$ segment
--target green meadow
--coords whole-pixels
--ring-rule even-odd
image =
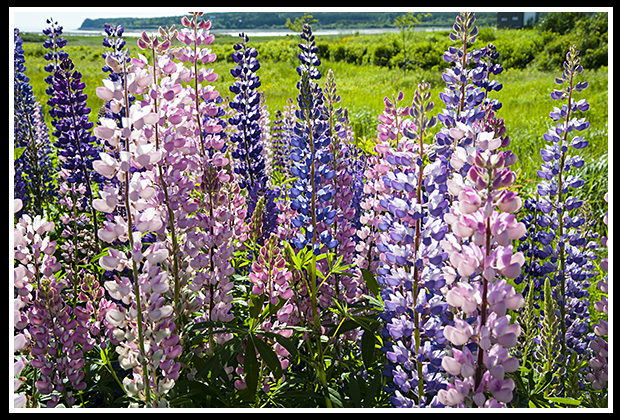
[[[358,141],[363,145],[371,145],[376,133],[379,115],[384,109],[383,99],[402,91],[410,101],[419,82],[424,80],[431,83],[436,114],[443,109],[439,94],[445,86],[440,74],[448,65],[441,60],[442,52],[450,43],[447,32],[416,32],[409,43],[412,55],[413,68],[404,71],[395,65],[398,34],[330,36],[317,36],[316,41],[322,61],[320,69],[324,76],[329,68],[334,72],[342,107],[348,108],[350,121]],[[495,44],[502,60],[502,47],[511,54],[503,60],[504,70],[497,78],[504,87],[490,95],[504,104],[497,114],[504,119],[511,142],[510,148],[520,159],[516,166],[521,188],[531,188],[537,181],[536,170],[541,166],[540,149],[545,142],[542,136],[552,124],[549,114],[558,103],[550,98],[550,93],[556,88],[555,77],[561,75],[562,68],[541,69],[533,57],[528,65],[523,65],[523,57],[528,55],[527,49],[537,48],[539,33],[534,30],[501,30],[485,28],[474,47],[481,48],[488,39]],[[603,66],[593,70],[586,67],[581,79],[589,81],[589,88],[580,94],[590,102],[590,110],[583,115],[591,123],[588,133],[590,146],[583,151],[586,164],[581,170],[588,173],[589,184],[585,188],[589,194],[595,216],[600,216],[604,194],[608,189],[608,66]],[[297,96],[298,39],[292,36],[251,38],[249,44],[258,50],[261,67],[258,73],[267,108],[272,118],[276,110],[283,109],[289,99]],[[91,36],[67,36],[68,43],[65,49],[82,75],[93,120],[103,102],[93,93],[107,75],[100,70],[103,65],[101,37]],[[24,39],[27,73],[31,80],[35,95],[43,105],[47,116],[45,82],[43,36],[25,35]],[[223,97],[229,95],[228,87],[234,82],[229,70],[234,66],[229,56],[239,37],[217,36],[212,48],[219,58],[212,66],[219,77],[214,85]],[[132,56],[140,52],[134,38],[125,37]]]

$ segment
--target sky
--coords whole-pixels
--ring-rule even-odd
[[[442,8],[422,7],[296,7],[240,7],[234,8],[228,7],[209,7],[188,5],[181,7],[10,7],[9,21],[10,27],[10,39],[12,39],[13,28],[17,27],[23,32],[39,32],[49,26],[45,20],[51,17],[61,25],[64,31],[74,31],[78,29],[85,18],[143,17],[180,16],[192,10],[198,10],[210,13],[233,11],[296,11],[354,11],[454,11],[449,7]],[[498,8],[482,7],[472,11],[497,11]],[[527,11],[527,8],[511,7],[509,11]],[[565,8],[564,11],[579,11],[580,8]]]
[[[11,35],[13,27],[17,27],[23,32],[38,32],[49,26],[46,22],[46,18],[53,18],[66,31],[75,31],[80,27],[85,18],[143,17],[181,16],[191,11],[197,10],[209,13],[235,11],[272,11],[276,10],[301,11],[346,11],[350,10],[381,11],[390,11],[389,8],[373,8],[329,7],[325,8],[271,7],[239,7],[235,8],[192,6],[180,7],[10,7]],[[393,8],[400,10],[407,8]]]
[[[143,17],[180,16],[188,12],[185,8],[145,7],[57,7],[14,7],[10,9],[12,19],[12,23],[11,27],[19,28],[21,32],[39,32],[50,25],[46,24],[46,19],[53,18],[66,31],[73,31],[78,29],[86,18]]]

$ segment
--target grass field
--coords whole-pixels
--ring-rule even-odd
[[[519,182],[525,186],[531,181],[537,181],[536,171],[540,166],[540,148],[544,146],[543,135],[551,125],[549,113],[557,103],[548,96],[556,86],[554,79],[561,74],[561,68],[555,72],[506,69],[497,78],[503,85],[503,89],[492,94],[504,105],[497,114],[504,119],[511,142],[510,148],[520,158],[517,167],[520,177]],[[441,71],[427,70],[404,72],[398,69],[338,62],[323,61],[320,70],[324,76],[329,68],[334,72],[342,106],[348,109],[352,125],[358,138],[372,138],[376,136],[377,117],[383,110],[383,98],[404,91],[405,101],[411,100],[419,82],[425,80],[431,83],[436,112],[441,112],[443,104],[439,98],[439,93],[446,86],[441,78]],[[584,115],[591,123],[588,133],[590,145],[583,153],[586,164],[583,169],[592,175],[590,184],[586,186],[592,194],[593,208],[603,204],[603,195],[608,189],[608,68],[604,67],[597,70],[585,70],[582,79],[589,81],[589,88],[580,95],[590,102],[590,110]],[[285,60],[272,61],[263,59],[258,73],[270,115],[283,108],[289,98],[297,98],[297,51],[292,50]],[[81,37],[67,36],[68,43],[65,49],[83,75],[89,105],[93,110],[93,119],[103,102],[93,93],[107,75],[100,70],[103,64],[101,55],[105,50],[99,37]],[[37,98],[44,104],[47,97],[44,79],[48,74],[42,69],[46,62],[43,57],[46,51],[40,42],[24,42],[27,72]],[[223,97],[229,94],[228,87],[234,82],[229,70],[234,66],[227,57],[238,37],[218,37],[213,47],[218,54],[218,59],[212,66],[219,76],[214,85]],[[268,38],[256,38],[249,43],[258,50],[260,59],[261,45],[275,40]],[[126,38],[132,55],[139,52],[134,39]],[[330,42],[330,37],[316,37],[325,42]],[[45,103],[43,111],[47,114]]]

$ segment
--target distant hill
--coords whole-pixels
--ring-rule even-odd
[[[235,29],[286,29],[286,22],[287,18],[293,21],[298,17],[303,17],[304,12],[221,12],[217,13],[205,13],[204,17],[212,21],[212,29],[230,30]],[[314,29],[329,29],[344,28],[348,29],[363,28],[385,28],[394,27],[394,19],[407,12],[316,12],[311,15],[320,22],[313,25]],[[156,29],[160,27],[180,26],[181,16],[171,16],[167,17],[147,18],[128,17],[124,18],[85,18],[79,30],[103,30],[105,23],[116,25],[120,24],[127,30]],[[422,19],[419,26],[428,27],[451,27],[454,23],[457,12],[434,12],[429,16]],[[481,12],[476,14],[476,19],[478,26],[495,26],[497,21],[497,12]]]

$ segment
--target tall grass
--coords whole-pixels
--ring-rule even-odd
[[[544,144],[543,135],[552,121],[547,117],[555,104],[549,95],[555,87],[554,78],[558,70],[549,72],[528,69],[524,70],[506,69],[497,79],[504,85],[502,91],[491,93],[504,105],[497,115],[504,118],[508,135],[512,138],[511,148],[519,158],[516,168],[521,186],[526,188],[537,179],[536,171],[541,166],[540,149]],[[437,105],[434,112],[441,112],[442,106],[439,93],[444,87],[440,70],[420,70],[404,72],[396,68],[389,68],[366,64],[360,65],[323,60],[320,70],[324,73],[331,68],[334,74],[342,100],[341,105],[348,109],[351,123],[358,139],[373,139],[376,135],[377,118],[384,108],[383,98],[402,91],[410,101],[419,82],[423,80],[430,82],[432,87],[432,98]],[[591,123],[589,145],[585,152],[584,159],[587,163],[581,170],[596,174],[589,189],[594,196],[594,205],[603,204],[603,194],[607,191],[608,121],[608,68],[604,67],[597,70],[586,70],[582,77],[589,82],[587,96],[590,106],[587,117]],[[262,56],[259,73],[262,85],[259,90],[263,92],[271,115],[285,106],[289,98],[294,98],[297,92],[296,84],[299,78],[295,68],[296,52],[291,55],[290,60],[286,58],[287,43],[283,41],[279,59],[267,60]],[[68,37],[68,43],[65,49],[83,75],[89,105],[92,109],[91,118],[95,119],[102,102],[94,93],[105,75],[101,70],[103,63],[101,56],[105,49],[101,46],[99,37]],[[35,95],[42,104],[47,117],[45,73],[43,67],[46,63],[43,57],[46,51],[40,42],[24,42],[27,70]],[[229,70],[234,66],[228,58],[237,37],[224,37],[213,47],[219,58],[212,66],[219,76],[214,85],[223,97],[229,95],[228,87],[234,82]],[[278,41],[257,38],[249,40],[261,55],[261,45],[272,44]],[[138,51],[133,39],[127,38],[128,44],[134,54]],[[328,36],[321,42],[330,42]]]

